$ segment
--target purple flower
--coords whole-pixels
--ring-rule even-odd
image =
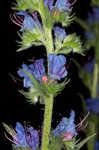
[[[29,146],[32,150],[36,150],[38,148],[39,142],[39,135],[37,130],[35,130],[31,127],[29,128],[27,128],[26,132],[27,130],[26,139]]]
[[[65,29],[63,29],[59,27],[55,27],[54,30],[55,37],[56,41],[60,44],[62,43],[66,36],[66,34]]]
[[[88,16],[88,20],[87,18],[88,23],[99,22],[99,7],[94,7],[93,9],[93,13],[89,13]]]
[[[49,6],[47,7],[51,10],[53,8],[53,4],[54,0],[44,0],[44,6],[45,8],[47,4]]]
[[[37,17],[37,13],[35,12],[32,13],[32,16],[31,16],[25,11],[19,11],[21,12],[13,13],[15,14],[11,16],[11,18],[12,22],[21,27],[21,30],[19,31],[32,30],[36,35],[36,32],[37,34],[36,29],[40,31],[41,30],[42,30],[41,24],[40,23]],[[23,18],[24,16],[24,20]]]
[[[68,132],[72,132],[72,134],[76,136],[77,135],[75,123],[74,125],[75,113],[74,111],[71,111],[70,118],[63,117],[62,121],[58,124],[54,131],[54,135],[56,136],[60,136],[65,133]]]
[[[40,60],[36,60],[35,63],[28,66],[24,64],[22,65],[22,69],[23,69],[28,72],[39,82],[40,82],[43,75],[45,75],[45,69],[43,65],[43,59],[38,59]],[[20,77],[24,77],[24,87],[28,88],[32,86],[34,86],[30,78],[31,77],[29,77],[22,71],[20,70],[17,72]]]
[[[54,8],[60,11],[63,10],[70,11],[71,10],[70,7],[75,4],[76,0],[73,1],[73,3],[70,3],[69,0],[57,0],[54,6],[53,4],[53,0],[44,0],[44,6],[46,7],[47,4],[49,6],[47,7],[51,10]]]
[[[99,150],[99,141],[95,141],[94,146],[94,150]]]
[[[33,129],[33,127],[29,127],[28,129],[28,127],[24,128],[18,121],[16,124],[15,130],[13,129],[12,129],[14,133],[14,135],[11,134],[13,133],[7,132],[12,136],[13,140],[10,139],[6,136],[8,140],[9,139],[12,143],[14,143],[14,147],[17,148],[29,148],[31,150],[36,150],[38,148],[39,144],[39,136],[38,131]],[[8,131],[7,128],[6,130]]]
[[[55,7],[59,10],[63,10],[70,11],[70,6],[69,8],[70,4],[68,0],[57,0],[55,4]]]
[[[55,54],[50,54],[48,55],[49,69],[49,73],[50,77],[56,79],[61,80],[59,79],[63,78],[67,76],[67,72],[65,67],[66,59],[63,55],[58,55],[58,56]]]
[[[90,74],[94,73],[93,72],[95,60],[93,59],[92,58],[91,62],[87,63],[84,67],[85,71]]]
[[[86,115],[83,120],[81,120],[79,124],[75,125],[74,120],[75,122],[75,112],[72,110],[69,118],[63,117],[62,121],[58,124],[54,131],[54,135],[55,137],[60,136],[62,137],[63,141],[67,141],[72,140],[73,135],[74,136],[77,136],[78,132],[79,131],[84,129],[85,127],[86,129],[87,124],[83,125],[84,121],[85,121],[89,114]]]
[[[17,135],[13,136],[14,143],[16,143],[15,146],[16,147],[23,147],[28,148],[29,147],[26,141],[26,138],[25,131],[22,125],[18,122],[16,123],[15,132],[16,130],[16,134]]]
[[[89,114],[97,113],[98,115],[99,111],[99,99],[98,98],[94,99],[88,98],[90,99],[86,99],[87,111],[91,113]]]

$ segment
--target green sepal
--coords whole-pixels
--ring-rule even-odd
[[[77,37],[75,33],[73,34],[71,34],[67,36],[66,37],[63,42],[62,47],[62,49],[66,47],[68,47],[72,48],[73,52],[77,53],[82,54],[84,53],[84,49],[82,48],[82,44],[80,40],[80,37]],[[61,51],[60,52],[61,54]],[[67,55],[67,52],[66,53]]]
[[[43,32],[41,35],[40,31],[39,31],[36,29],[35,28],[36,32],[35,34],[32,30],[30,31],[28,30],[22,33],[22,36],[19,32],[18,34],[20,37],[22,41],[17,41],[19,47],[21,47],[16,51],[21,51],[27,49],[33,45],[37,46],[44,45],[43,42]]]
[[[96,133],[94,134],[90,136],[89,136],[82,141],[76,145],[77,149],[78,150],[80,150],[83,146],[85,144],[92,138],[96,135]]]
[[[12,143],[12,150],[32,150],[28,148],[26,148],[21,147],[15,148],[15,147]]]
[[[24,10],[29,9],[33,11],[38,10],[39,12],[40,6],[39,0],[16,0],[16,4],[14,1],[12,9],[19,11],[26,11]]]
[[[75,19],[74,15],[75,17],[74,13],[73,15],[70,15],[70,12],[64,11],[65,10],[59,11],[55,8],[52,10],[52,17],[54,21],[54,23],[58,22],[62,23],[63,26],[67,26],[71,24],[69,23],[73,23],[71,22]],[[55,15],[56,10],[57,12]]]
[[[79,138],[77,141],[75,136],[71,139],[73,140],[68,141],[64,141],[64,147],[68,150],[76,150],[75,147],[76,149],[76,145],[80,140]]]
[[[12,127],[9,127],[7,124],[3,123],[3,125],[7,132],[12,134],[12,136],[15,136],[15,133]]]
[[[89,136],[80,142],[79,143],[80,139],[76,140],[76,137],[73,137],[71,141],[66,141],[65,140],[64,145],[67,150],[80,150],[83,146],[85,144],[92,138],[97,134],[92,134],[94,135]]]
[[[53,131],[51,134],[49,148],[48,146],[49,150],[60,150],[62,148],[63,144],[62,139],[59,137],[55,137]]]

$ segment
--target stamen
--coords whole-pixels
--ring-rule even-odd
[[[19,21],[22,21],[20,23],[23,23],[23,21],[25,20],[20,17],[20,16],[16,15],[16,13],[15,12],[13,16],[15,17],[16,20],[19,22]],[[17,18],[19,18],[17,19]],[[19,20],[18,20],[19,19]]]
[[[17,145],[17,142],[15,142],[9,138],[8,137],[6,134],[7,133],[4,133],[5,137],[11,142],[12,142],[12,143]]]
[[[21,27],[22,28],[24,26],[18,23],[13,19],[11,15],[10,14],[10,18],[13,23]]]
[[[81,127],[84,121],[85,121],[89,114],[89,112],[88,112],[84,119],[75,127]]]

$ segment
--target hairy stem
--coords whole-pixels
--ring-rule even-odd
[[[51,96],[46,100],[45,107],[44,121],[43,134],[42,141],[42,145],[41,150],[48,150],[49,140],[50,134],[51,124],[52,116],[53,102],[53,97]]]
[[[92,98],[96,98],[97,97],[97,93],[98,81],[98,66],[95,62],[94,68],[93,79],[93,83],[91,91],[91,96]]]
[[[51,94],[47,99],[46,97],[45,105],[44,120],[43,126],[43,130],[42,141],[41,150],[48,150],[49,143],[49,139],[51,126],[52,117],[53,101],[53,97]],[[46,16],[44,5],[44,0],[40,0],[41,5],[42,7],[40,12],[42,20],[42,22],[44,30],[45,38],[44,36],[45,40],[45,45],[47,53],[47,55],[48,57],[48,54],[53,53],[54,49],[53,43],[52,32],[52,26],[48,28],[46,22],[48,19]],[[48,66],[48,73],[49,71],[49,64]]]

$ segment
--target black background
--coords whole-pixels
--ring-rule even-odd
[[[16,43],[16,40],[20,40],[16,32],[20,29],[16,25],[12,23],[9,16],[12,12],[11,8],[12,0],[9,0],[9,1],[8,5],[1,9],[5,12],[1,14],[2,20],[4,21],[6,16],[8,19],[7,24],[4,24],[4,29],[6,25],[7,33],[3,32],[4,37],[7,38],[7,43],[5,42],[5,38],[3,42],[6,47],[3,52],[4,52],[5,56],[7,53],[7,57],[6,61],[4,56],[3,62],[1,65],[1,67],[4,62],[6,62],[4,66],[4,71],[2,72],[3,78],[1,78],[1,80],[3,79],[3,83],[1,95],[2,93],[3,95],[2,99],[1,97],[0,106],[0,111],[1,109],[0,118],[0,142],[4,145],[6,150],[11,150],[11,145],[9,141],[5,139],[4,134],[4,129],[2,125],[2,122],[4,122],[15,127],[16,122],[18,121],[22,123],[22,125],[24,121],[29,122],[34,128],[40,130],[41,132],[41,127],[43,122],[44,106],[38,103],[35,105],[30,105],[25,99],[18,91],[19,88],[22,87],[21,82],[12,79],[11,75],[17,76],[18,77],[16,72],[23,62],[25,63],[29,63],[29,61],[28,60],[33,58],[35,59],[44,58],[46,59],[45,47],[33,47],[28,50],[21,52],[16,53],[16,50],[18,47]],[[53,112],[52,127],[55,128],[57,124],[61,119],[64,115],[65,116],[69,117],[70,112],[73,108],[74,109],[76,113],[76,123],[78,123],[80,117],[83,117],[83,113],[82,104],[79,95],[79,93],[83,93],[84,97],[88,97],[89,95],[88,90],[86,89],[81,81],[78,76],[77,67],[71,62],[69,67],[68,70],[69,77],[71,78],[71,81],[65,88],[55,99],[54,103]],[[90,0],[85,1],[83,0],[78,0],[73,9],[77,16],[83,19],[87,18],[88,11],[91,10],[90,5]],[[66,29],[68,33],[72,33],[76,31],[77,35],[81,35],[81,39],[83,40],[83,35],[84,31],[78,24],[74,22],[71,26]],[[83,57],[76,54],[73,55],[71,54],[67,56],[67,67],[68,65],[72,56],[74,58],[82,64],[83,62],[87,60],[87,56]],[[7,75],[5,80],[5,73],[7,70]],[[85,136],[81,133],[80,133],[82,138]],[[82,149],[86,149],[86,145],[85,147]]]

